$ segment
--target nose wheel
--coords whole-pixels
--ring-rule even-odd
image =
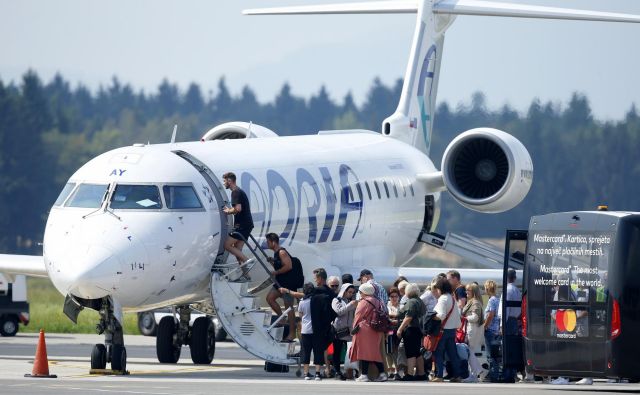
[[[112,307],[108,299],[104,298],[99,311],[100,317],[100,321],[96,328],[99,335],[104,333],[105,339],[105,344],[94,344],[91,354],[91,374],[128,374],[126,367],[127,354],[123,339],[123,330],[121,325],[114,316]],[[111,363],[111,370],[106,370],[107,363]]]

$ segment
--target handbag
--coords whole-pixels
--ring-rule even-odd
[[[465,317],[461,317],[461,325],[460,327],[456,329],[455,342],[458,343],[465,343],[465,342],[467,335],[467,320]]]
[[[349,327],[342,327],[344,328],[337,329],[335,334],[335,338],[337,339],[341,339],[349,336],[351,331]]]
[[[428,351],[433,352],[435,351],[443,334],[444,327],[453,310],[455,306],[455,301],[450,310],[442,323],[440,330],[437,334],[433,335],[428,333],[424,338],[423,343],[424,348]]]

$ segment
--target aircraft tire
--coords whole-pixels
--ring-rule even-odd
[[[126,371],[126,364],[127,356],[126,349],[123,345],[117,344],[112,346],[112,359],[111,366],[112,370],[119,371],[123,372]]]
[[[157,328],[158,326],[155,320],[155,316],[153,312],[149,311],[146,312],[138,313],[138,327],[141,334],[145,336],[156,336],[157,332]]]
[[[106,368],[107,358],[107,350],[104,344],[95,344],[92,350],[91,357],[91,369],[97,369],[102,370]]]
[[[214,358],[215,350],[216,335],[215,326],[210,317],[204,316],[206,317],[199,317],[194,321],[191,332],[190,345],[191,357],[194,364],[210,364]]]
[[[177,363],[179,359],[181,351],[181,346],[174,345],[174,336],[176,332],[176,326],[177,324],[173,316],[166,316],[161,319],[159,323],[156,338],[156,349],[158,361],[162,363]]]
[[[0,335],[9,337],[16,335],[19,327],[17,318],[13,316],[7,315],[0,318]]]

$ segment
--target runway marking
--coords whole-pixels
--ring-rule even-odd
[[[74,387],[66,385],[52,385],[48,386],[39,386],[42,388],[62,388],[71,390],[86,391],[95,391],[100,392],[119,393],[140,394],[157,395],[176,395],[173,393],[158,392],[136,391],[117,389],[113,390],[109,389],[93,388],[86,388]],[[112,386],[113,388],[117,388],[116,386]]]

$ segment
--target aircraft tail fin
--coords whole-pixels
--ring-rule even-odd
[[[323,14],[417,13],[417,22],[400,100],[396,111],[382,122],[382,133],[406,142],[429,155],[439,75],[444,43],[444,34],[457,15],[513,17],[640,23],[640,15],[635,15],[517,4],[477,0],[398,0],[355,3],[253,9],[243,11],[247,15]]]

